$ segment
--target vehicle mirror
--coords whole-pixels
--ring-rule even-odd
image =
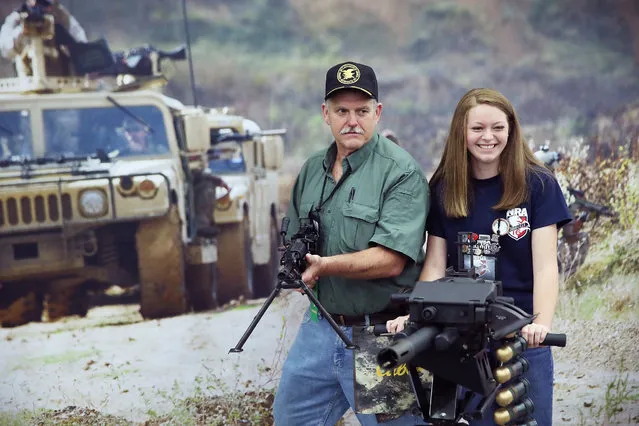
[[[202,112],[189,112],[189,114],[183,116],[185,143],[186,150],[190,152],[205,152],[210,148],[209,129],[206,115]]]

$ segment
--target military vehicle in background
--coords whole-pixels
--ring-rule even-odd
[[[217,251],[214,240],[196,238],[193,223],[193,197],[192,170],[207,167],[207,152],[210,148],[209,117],[202,109],[189,107],[158,92],[166,81],[160,72],[159,62],[162,56],[181,57],[180,52],[168,54],[146,47],[120,57],[111,54],[104,41],[74,46],[77,55],[72,57],[75,75],[47,76],[43,41],[53,38],[52,16],[46,15],[37,19],[23,18],[25,49],[15,60],[28,62],[28,66],[16,64],[19,77],[0,80],[0,325],[15,326],[43,318],[53,320],[71,314],[87,314],[87,291],[116,284],[122,287],[140,286],[140,311],[144,318],[158,318],[211,308],[216,304],[215,269]],[[147,139],[142,150],[134,150],[128,143],[126,123],[139,125]],[[96,69],[111,70],[96,78]],[[140,71],[130,64],[149,65]]]
[[[286,130],[262,130],[254,121],[229,113],[227,108],[207,110],[207,117],[210,130],[211,146],[209,166],[213,173],[223,178],[232,189],[229,194],[219,199],[216,205],[215,221],[220,230],[217,237],[218,255],[218,296],[220,303],[242,296],[249,298],[266,297],[275,286],[279,263],[279,248],[278,175],[283,163],[284,147],[282,136]],[[223,189],[218,188],[222,195]]]

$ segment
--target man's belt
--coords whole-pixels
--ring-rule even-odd
[[[383,324],[390,320],[394,319],[403,314],[396,312],[377,312],[379,313],[366,314],[353,316],[338,314],[331,314],[331,316],[338,325],[347,326],[362,326],[378,324]]]

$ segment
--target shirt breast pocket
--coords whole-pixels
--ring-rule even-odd
[[[363,250],[369,247],[368,243],[374,234],[376,225],[379,219],[379,208],[355,203],[348,203],[343,208],[342,212],[344,217],[340,235],[340,249],[344,252],[353,252]]]

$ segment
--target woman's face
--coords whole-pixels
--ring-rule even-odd
[[[499,171],[499,158],[506,146],[508,140],[509,130],[507,116],[501,109],[487,104],[481,104],[472,108],[468,111],[466,134],[466,143],[468,151],[471,155],[471,166],[474,177],[481,179],[486,179],[497,175]]]

